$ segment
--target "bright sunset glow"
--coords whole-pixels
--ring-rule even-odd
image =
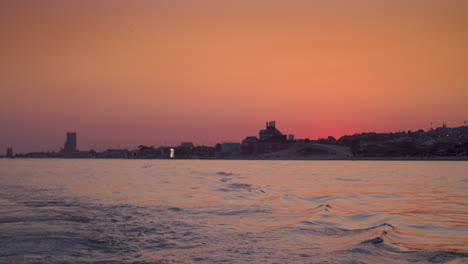
[[[17,151],[57,151],[63,145],[65,132],[77,131],[79,149],[130,148],[142,144],[159,146],[177,144],[184,140],[207,145],[228,141],[240,142],[245,136],[256,135],[266,121],[276,120],[278,128],[285,134],[293,133],[298,138],[338,137],[364,131],[388,132],[402,130],[428,129],[431,121],[434,127],[446,122],[448,126],[461,126],[468,117],[468,1],[301,1],[216,1],[212,0],[138,1],[64,1],[2,0],[0,4],[0,151],[11,145]]]

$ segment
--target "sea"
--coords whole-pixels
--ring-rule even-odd
[[[194,160],[40,159],[0,159],[0,263],[99,263],[103,264],[138,263],[340,263],[468,263],[468,161],[364,161]]]

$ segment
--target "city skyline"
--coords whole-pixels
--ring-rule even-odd
[[[466,33],[468,2],[464,1],[333,1],[325,3],[310,1],[132,1],[22,1],[0,1],[0,33],[4,41],[0,47],[0,145],[1,150],[12,146],[15,152],[58,151],[63,145],[63,134],[74,130],[80,135],[77,148],[102,150],[111,147],[131,148],[140,145],[174,145],[188,140],[200,145],[213,145],[220,142],[239,142],[246,136],[256,134],[256,128],[266,120],[278,120],[285,134],[295,134],[297,138],[312,138],[335,137],[368,131],[391,132],[433,128],[446,124],[451,127],[463,126],[468,117],[468,78],[468,37]]]
[[[90,145],[80,144],[77,138],[77,132],[66,132],[65,142],[57,149],[49,147],[50,148],[31,151],[17,151],[17,154],[40,153],[53,153],[62,155],[64,157],[76,157],[76,154],[82,153],[81,154],[95,151],[99,152],[103,152],[111,150],[122,150],[131,151],[139,149],[142,147],[147,148],[170,148],[183,146],[184,147],[189,145],[193,147],[216,147],[217,145],[228,144],[243,144],[248,141],[249,138],[257,138],[256,136],[250,135],[243,136],[243,140],[235,141],[221,141],[208,144],[203,143],[199,144],[197,142],[189,141],[180,141],[175,143],[165,144],[156,144],[138,143],[132,146],[122,144],[108,145],[101,144],[95,145]],[[439,126],[433,127],[432,122],[430,125],[430,129],[426,130],[422,129],[410,130],[386,131],[363,131],[356,133],[346,135],[342,135],[339,137],[330,136],[315,138],[297,138],[295,134],[283,134],[278,131],[278,133],[282,135],[280,141],[286,140],[290,142],[306,142],[326,144],[335,144],[340,140],[351,137],[358,136],[364,134],[371,134],[388,135],[392,134],[397,135],[420,135],[419,132],[426,133],[430,133],[434,134],[435,130],[437,135],[443,134],[443,137],[450,136],[444,134],[445,129],[460,129],[467,128],[467,122],[464,120],[464,125],[457,127],[451,127],[444,123]],[[259,139],[261,140],[263,136],[261,135],[264,133],[271,127],[275,128],[276,121],[268,121],[266,124],[266,130],[259,130]],[[6,148],[6,156],[10,157],[14,155],[14,148],[9,145]],[[425,141],[428,139],[423,137]],[[462,144],[462,142],[457,142]]]

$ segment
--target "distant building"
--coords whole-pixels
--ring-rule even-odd
[[[13,158],[13,149],[11,148],[7,148],[6,155],[6,157]]]
[[[262,130],[259,131],[259,140],[262,141],[267,142],[265,141],[274,142],[283,142],[287,141],[287,136],[282,134],[277,128],[276,130],[275,121],[269,121],[271,122],[266,122],[266,129]]]
[[[112,158],[117,159],[122,158],[120,159],[125,159],[129,157],[129,151],[126,149],[106,149],[108,150],[104,151],[103,156],[105,158]]]
[[[193,148],[194,146],[195,145],[191,142],[181,142],[180,146],[183,147],[189,148]]]
[[[293,136],[289,138],[293,140],[288,140],[287,135],[282,134],[276,127],[275,121],[266,122],[266,128],[259,131],[259,138],[252,136],[247,137],[242,141],[241,148],[241,154],[255,154],[268,153],[287,149],[294,144]]]
[[[170,158],[171,149],[174,149],[170,147],[166,147],[162,146],[155,149],[155,151],[157,154],[156,158]]]
[[[241,145],[240,143],[232,142],[221,143],[221,152],[228,153],[229,151],[229,153],[237,151],[240,151],[240,147]]]
[[[77,133],[75,132],[67,132],[67,136],[66,141],[62,150],[62,152],[67,153],[73,153],[77,152]]]
[[[241,143],[227,142],[225,143],[220,144],[220,151],[214,154],[218,158],[231,158],[236,155],[240,153],[241,149]]]
[[[48,157],[48,153],[44,152],[30,152],[25,155],[25,157],[30,158],[46,158]]]

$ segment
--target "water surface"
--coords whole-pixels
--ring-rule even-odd
[[[69,159],[2,159],[0,163],[0,263],[468,263],[468,162],[430,161],[220,161],[198,160],[91,160]]]

